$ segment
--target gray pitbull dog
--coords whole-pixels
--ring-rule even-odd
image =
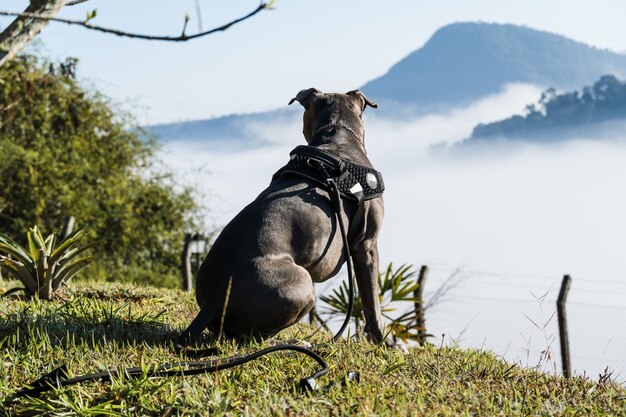
[[[314,283],[324,282],[337,274],[346,260],[341,235],[328,191],[314,182],[301,177],[288,175],[278,177],[252,202],[247,206],[225,227],[212,246],[198,272],[195,298],[201,310],[190,326],[179,338],[179,344],[185,345],[198,340],[206,327],[213,332],[222,332],[233,337],[271,336],[296,323],[310,311],[316,302]],[[299,91],[289,104],[297,101],[305,108],[303,133],[308,145],[359,165],[372,167],[365,150],[362,115],[366,106],[378,107],[358,90],[342,94],[323,93],[315,88]],[[352,254],[356,279],[366,319],[365,330],[373,341],[393,345],[392,341],[384,336],[379,303],[377,278],[379,269],[377,241],[383,218],[383,201],[380,197],[364,201],[360,231],[349,243]],[[343,222],[349,226],[357,209],[357,203],[344,200]]]

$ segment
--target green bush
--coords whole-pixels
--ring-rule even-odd
[[[165,286],[179,285],[180,255],[185,231],[196,228],[197,208],[191,196],[191,190],[178,186],[172,175],[155,169],[155,141],[142,140],[137,129],[131,130],[133,120],[129,115],[115,110],[109,101],[99,93],[86,91],[74,78],[73,61],[57,66],[26,55],[0,68],[0,202],[0,231],[11,236],[20,236],[34,223],[46,230],[57,230],[70,215],[75,217],[77,225],[89,228],[94,238],[105,242],[98,248],[101,252],[92,269],[99,278],[114,281],[135,281]]]

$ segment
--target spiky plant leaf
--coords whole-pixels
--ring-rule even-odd
[[[64,253],[59,253],[57,257],[50,257],[51,260],[55,262],[60,262],[69,259],[74,258],[84,252],[104,242],[104,240],[98,240],[93,242],[86,244],[80,247],[73,247],[68,251]]]
[[[33,263],[32,258],[29,253],[25,251],[22,247],[17,244],[14,244],[18,246],[9,245],[11,244],[0,243],[0,253],[4,253],[14,258],[20,262],[26,265]]]
[[[52,248],[53,249],[56,243],[56,237],[57,235],[53,233],[46,238],[44,242],[46,247],[46,251],[49,256],[52,252]]]
[[[68,249],[77,244],[78,241],[85,237],[87,233],[87,229],[82,229],[75,232],[70,235],[64,240],[51,252],[50,257],[53,262],[57,260],[57,259],[65,254]]]
[[[37,292],[38,285],[35,279],[36,274],[22,263],[18,261],[5,257],[0,257],[0,266],[11,272],[16,278],[20,280],[30,294]]]
[[[69,281],[85,268],[91,263],[92,259],[91,258],[82,262],[76,263],[63,270],[62,272],[58,273],[52,282],[55,288],[60,288],[64,284]]]
[[[34,227],[29,229],[27,236],[31,256],[36,263],[42,253],[42,250],[44,254],[46,248],[44,240],[36,225]]]
[[[90,256],[79,257],[73,258],[57,264],[58,266],[55,273],[54,277],[55,281],[60,275],[65,273],[66,270],[78,264],[82,264],[89,263],[93,257],[89,255]]]
[[[17,258],[22,262],[30,258],[29,253],[25,248],[13,240],[8,236],[4,234],[0,233],[0,245],[5,245],[7,250],[11,250],[16,252],[11,255]],[[0,253],[2,253],[2,249],[0,249]]]

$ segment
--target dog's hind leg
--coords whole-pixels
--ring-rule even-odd
[[[211,309],[206,302],[202,307],[200,311],[188,327],[179,337],[177,341],[177,346],[184,347],[197,342],[201,339],[202,332],[216,319],[213,314],[214,309]]]
[[[307,270],[293,262],[290,257],[282,257],[268,256],[255,260],[250,270],[244,272],[241,276],[254,278],[249,280],[242,279],[238,282],[235,278],[228,308],[226,312],[224,324],[224,331],[234,334],[269,337],[296,323],[309,312],[315,302],[315,293],[311,277]]]
[[[274,287],[277,296],[272,303],[266,303],[266,316],[269,322],[280,323],[276,330],[281,330],[294,324],[307,315],[315,303],[315,292],[312,279],[308,271],[304,268],[296,264],[288,258],[271,263],[275,267],[273,275],[276,280],[280,284]]]

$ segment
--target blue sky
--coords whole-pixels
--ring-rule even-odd
[[[455,0],[424,1],[398,0],[383,2],[344,0],[277,0],[275,10],[264,12],[226,32],[187,43],[165,43],[123,39],[61,24],[51,24],[38,39],[37,50],[57,60],[69,55],[81,58],[79,73],[86,82],[93,84],[134,113],[143,124],[203,118],[224,114],[259,111],[281,107],[300,89],[314,86],[327,91],[347,91],[385,73],[390,66],[425,43],[440,26],[459,21],[481,21],[520,24],[561,34],[598,47],[626,52],[626,25],[622,24],[626,11],[624,0],[598,0],[593,2],[574,0]],[[192,15],[188,33],[197,29],[194,0],[90,0],[83,4],[66,8],[59,16],[82,19],[88,10],[97,9],[98,15],[94,22],[100,25],[156,34],[179,34],[186,11]],[[258,5],[257,1],[226,1],[199,0],[205,29],[247,13]],[[23,0],[0,0],[0,10],[22,10],[27,2]],[[6,26],[8,19],[2,18],[0,26]]]

